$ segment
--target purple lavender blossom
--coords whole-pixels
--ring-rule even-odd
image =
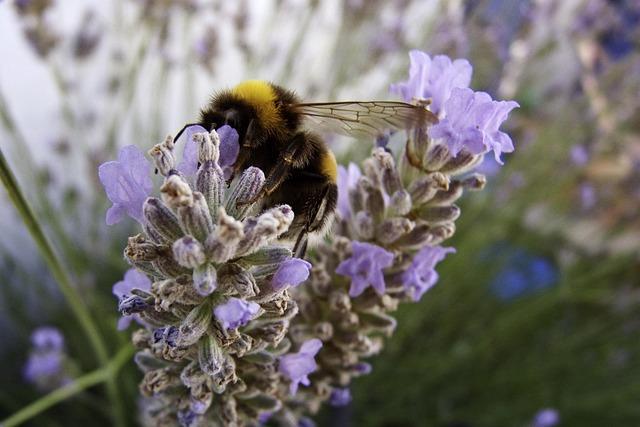
[[[257,303],[232,297],[225,303],[217,306],[214,310],[215,316],[225,329],[234,329],[245,325],[257,314],[261,307]]]
[[[435,139],[442,138],[454,157],[464,148],[474,154],[480,154],[492,150],[498,163],[503,164],[499,157],[502,152],[512,152],[514,148],[511,139],[506,133],[499,131],[499,127],[507,118],[510,111],[520,105],[514,101],[493,101],[488,93],[476,92],[466,88],[454,88],[451,93],[451,97],[444,104],[445,117],[441,121],[429,129],[429,135]]]
[[[134,145],[124,146],[119,152],[118,160],[104,163],[99,167],[99,178],[109,199],[113,204],[106,214],[106,225],[112,225],[121,221],[125,213],[142,224],[143,220],[142,205],[151,191],[153,184],[149,175],[150,171],[150,165],[141,150]]]
[[[340,407],[348,405],[351,402],[352,398],[351,394],[350,389],[346,388],[334,388],[331,393],[329,401],[329,404],[335,407]]]
[[[356,372],[361,375],[367,375],[371,373],[372,371],[372,365],[366,362],[360,362],[353,367],[355,372]]]
[[[220,155],[218,163],[225,173],[225,177],[235,162],[239,152],[239,136],[237,131],[228,125],[225,125],[216,130],[220,139]],[[176,168],[186,176],[190,177],[196,174],[198,166],[198,148],[196,143],[193,139],[193,135],[197,133],[207,132],[207,130],[201,126],[197,125],[186,127],[184,134],[184,147],[182,159]]]
[[[281,290],[290,287],[295,287],[308,279],[310,270],[312,266],[308,261],[297,258],[292,258],[282,262],[272,279],[272,285],[275,290]]]
[[[24,378],[30,383],[35,384],[40,384],[45,383],[61,375],[63,370],[63,357],[62,353],[55,351],[47,351],[42,353],[38,352],[32,353],[29,357],[23,371]]]
[[[193,125],[186,128],[184,132],[176,142],[176,146],[181,140],[184,146],[181,160],[175,168],[186,176],[193,176],[196,174],[198,167],[198,148],[197,144],[193,139],[193,135],[197,133],[207,133],[207,131],[204,127],[197,125]]]
[[[61,332],[56,327],[44,326],[36,329],[31,336],[31,341],[35,349],[43,351],[48,350],[62,351],[64,346],[64,338]]]
[[[410,61],[409,80],[390,85],[390,91],[400,95],[407,103],[414,99],[431,99],[430,110],[436,114],[440,113],[445,103],[450,96],[454,88],[468,88],[471,80],[472,67],[466,59],[457,59],[453,61],[447,56],[439,55],[432,58],[424,52],[417,50],[413,50],[409,53]]]
[[[139,289],[145,291],[151,291],[151,280],[144,274],[135,269],[131,268],[125,274],[123,280],[114,284],[112,290],[113,294],[120,300],[124,297],[129,295],[133,289]],[[139,321],[136,313],[132,315],[126,315],[121,317],[118,322],[117,327],[118,330],[123,330],[127,329],[133,320]]]
[[[597,195],[595,187],[589,183],[582,183],[579,187],[580,202],[582,209],[587,210],[591,209],[596,206],[597,202]]]
[[[536,414],[532,423],[532,427],[554,427],[559,423],[560,419],[558,411],[554,409],[543,409]]]
[[[351,210],[349,198],[349,190],[355,187],[361,175],[361,171],[357,165],[351,162],[346,169],[343,165],[338,165],[338,192],[337,211],[341,218],[348,219],[351,214]]]
[[[56,388],[65,384],[69,380],[64,371],[64,338],[61,332],[57,329],[53,327],[40,327],[33,332],[31,336],[31,340],[33,348],[25,365],[23,371],[23,375],[26,381],[35,385],[42,390],[48,390]]]
[[[336,273],[351,278],[351,286],[349,292],[350,297],[356,297],[362,294],[367,287],[372,286],[376,292],[380,295],[384,294],[385,290],[384,276],[382,270],[387,267],[391,266],[394,257],[392,253],[387,251],[380,247],[372,244],[352,241],[352,256],[346,260],[342,261],[336,269]]]
[[[414,301],[418,301],[426,291],[436,284],[439,278],[438,274],[435,270],[435,265],[444,259],[447,254],[456,252],[454,248],[445,248],[440,246],[432,247],[427,246],[422,249],[415,255],[411,264],[407,270],[402,274],[402,281],[406,292]]]
[[[317,369],[317,365],[314,358],[321,348],[323,344],[319,339],[311,339],[303,343],[298,353],[293,353],[285,355],[280,358],[279,369],[280,373],[291,380],[290,392],[293,396],[297,391],[300,383],[306,386],[310,385],[309,375]]]
[[[588,150],[586,146],[582,144],[576,144],[571,147],[570,154],[571,161],[578,166],[583,166],[587,164],[589,160],[590,155]]]

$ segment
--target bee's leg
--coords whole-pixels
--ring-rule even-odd
[[[327,206],[327,197],[331,188],[330,185],[326,185],[321,194],[320,198],[316,198],[319,202],[312,207],[308,213],[308,218],[306,222],[299,233],[293,248],[293,256],[299,258],[304,258],[306,252],[309,232],[315,231],[321,227]]]
[[[244,204],[251,204],[263,197],[268,196],[274,192],[278,187],[287,177],[292,167],[295,158],[297,158],[299,149],[304,146],[305,138],[305,133],[299,133],[294,136],[289,145],[282,153],[282,154],[267,176],[260,192],[250,200],[241,202]]]

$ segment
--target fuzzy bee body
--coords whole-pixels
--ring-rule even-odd
[[[210,103],[201,110],[199,124],[207,129],[216,129],[226,124],[235,128],[239,135],[240,149],[234,168],[236,174],[250,166],[258,167],[264,172],[266,180],[260,195],[264,208],[282,204],[290,204],[295,215],[294,221],[283,238],[296,240],[294,251],[299,256],[304,253],[308,234],[312,237],[322,236],[330,227],[337,203],[337,165],[334,155],[318,135],[306,129],[305,124],[306,119],[314,119],[321,130],[329,124],[329,130],[350,135],[361,133],[375,136],[384,129],[411,127],[438,120],[424,107],[393,101],[315,103],[302,103],[293,92],[271,83],[255,80],[250,80],[241,83],[232,89],[215,94]]]
[[[210,104],[201,111],[200,124],[207,129],[219,127],[226,124],[236,129],[240,142],[240,152],[234,168],[238,173],[250,166],[258,167],[264,172],[266,180],[263,190],[263,209],[285,203],[291,206],[296,216],[284,239],[297,239],[301,232],[320,236],[326,232],[331,223],[337,200],[337,164],[334,156],[320,137],[302,128],[302,116],[292,111],[290,107],[300,102],[292,92],[278,86],[260,81],[247,81],[230,90],[215,95]]]

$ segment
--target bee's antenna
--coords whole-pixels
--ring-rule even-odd
[[[177,141],[182,134],[188,127],[196,125],[202,125],[199,123],[187,123],[189,124],[185,124],[182,129],[178,132],[174,138],[174,141]]]

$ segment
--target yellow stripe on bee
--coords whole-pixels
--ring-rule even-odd
[[[231,92],[239,98],[245,101],[255,108],[259,119],[265,128],[268,130],[277,125],[280,118],[274,102],[276,99],[276,94],[272,86],[268,82],[259,80],[247,80],[234,87]]]
[[[334,155],[331,151],[327,150],[322,156],[320,165],[321,171],[324,175],[330,179],[333,183],[337,183],[337,164],[336,159]]]

